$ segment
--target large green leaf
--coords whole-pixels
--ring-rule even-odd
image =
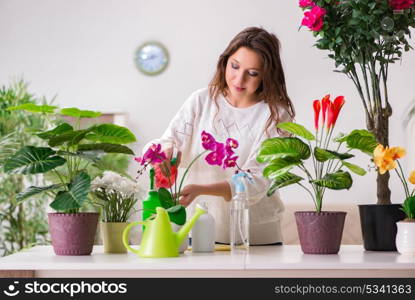
[[[261,163],[265,162],[269,162],[276,159],[280,158],[284,159],[288,157],[295,160],[304,160],[310,157],[310,147],[298,138],[294,137],[277,137],[275,138],[271,138],[266,140],[262,143],[257,157],[257,161]]]
[[[348,189],[351,187],[353,182],[350,173],[340,170],[334,173],[330,173],[326,174],[323,178],[319,180],[314,180],[310,182],[314,183],[319,186],[324,187],[335,190]]]
[[[45,192],[62,188],[65,185],[61,184],[55,184],[51,185],[42,187],[31,186],[25,190],[19,193],[16,197],[17,202],[20,202],[32,196]]]
[[[80,144],[78,147],[78,151],[102,151],[106,153],[118,153],[129,154],[134,155],[134,152],[129,148],[123,145],[106,143],[98,143],[96,144]]]
[[[88,161],[94,163],[98,163],[100,159],[100,157],[104,155],[104,152],[93,151],[87,152],[77,151],[76,153],[67,151],[60,150],[56,152],[58,155],[65,156],[77,157]]]
[[[62,123],[53,129],[36,135],[43,139],[49,139],[55,136],[57,136],[70,131],[73,131],[73,127],[70,124],[66,123]]]
[[[340,153],[326,149],[318,148],[320,147],[315,147],[314,151],[314,155],[317,161],[324,162],[328,160],[335,159],[343,160],[348,159],[354,157],[354,155],[347,153]]]
[[[366,174],[366,171],[362,168],[361,167],[351,163],[342,161],[344,162],[341,163],[351,171],[356,174],[362,176]]]
[[[158,191],[159,200],[163,208],[167,209],[171,207],[175,206],[175,203],[170,192],[166,189],[164,188],[160,188]]]
[[[69,131],[64,133],[50,138],[48,144],[49,146],[54,147],[59,146],[66,143],[69,145],[74,145],[78,144],[81,140],[85,138],[85,137],[89,132],[88,128],[87,130],[83,130]]]
[[[116,144],[126,144],[131,143],[136,141],[134,134],[127,128],[113,124],[103,124],[95,126],[91,129],[91,133],[87,137],[87,139],[97,142]]]
[[[356,149],[361,151],[369,155],[369,156],[373,156],[373,152],[377,145],[377,142],[375,137],[373,134],[366,130],[354,130],[348,135],[343,137],[338,141],[345,141],[347,145],[350,149]]]
[[[277,125],[277,127],[281,129],[291,133],[295,135],[299,136],[311,141],[311,140],[315,140],[315,136],[308,130],[302,125],[296,123],[288,122],[282,122]]]
[[[27,146],[26,146],[22,148],[10,158],[6,160],[4,168],[6,173],[10,173],[33,174],[44,173],[66,163],[65,159],[59,156],[55,155],[56,153],[52,148]]]
[[[271,161],[269,165],[263,169],[263,176],[270,179],[273,179],[287,172],[300,163],[302,161],[295,160],[288,158],[284,159],[282,158],[278,158],[272,161]]]
[[[275,193],[276,190],[283,187],[300,182],[303,178],[295,174],[287,172],[275,178],[274,179],[271,184],[267,192],[267,196],[270,196]]]
[[[54,112],[57,107],[58,106],[42,105],[37,105],[33,103],[26,103],[16,106],[7,108],[7,110],[11,111],[16,110],[24,110],[29,112],[42,113],[54,113]]]
[[[172,222],[178,225],[184,225],[186,221],[186,210],[184,206],[180,205],[176,205],[167,209],[168,214],[171,222]]]
[[[87,110],[81,110],[77,108],[65,108],[60,110],[60,114],[62,115],[69,116],[77,118],[95,118],[101,116],[101,113],[99,112]]]
[[[82,172],[75,176],[72,180],[68,185],[68,190],[59,192],[56,197],[54,201],[49,205],[57,211],[66,211],[81,208],[84,202],[87,198],[88,194],[90,190],[91,180],[88,174],[84,172]]]

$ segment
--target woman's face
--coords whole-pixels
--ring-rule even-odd
[[[239,98],[249,98],[255,95],[255,93],[259,86],[262,80],[262,68],[263,64],[262,59],[256,52],[245,47],[241,47],[233,54],[229,58],[227,64],[225,77],[228,88],[232,96]]]

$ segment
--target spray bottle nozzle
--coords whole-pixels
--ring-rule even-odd
[[[246,188],[245,187],[245,182],[247,178],[250,183],[253,183],[253,179],[252,178],[248,173],[244,172],[239,172],[233,175],[231,180],[234,186],[235,186],[235,190],[237,193],[241,192],[245,192]]]

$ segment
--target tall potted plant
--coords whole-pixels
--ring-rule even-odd
[[[367,129],[374,134],[378,143],[389,146],[389,120],[392,114],[392,106],[389,98],[388,85],[389,65],[401,60],[403,52],[412,49],[409,43],[410,29],[415,27],[414,0],[315,0],[300,0],[299,5],[305,11],[301,25],[309,28],[318,39],[315,45],[318,49],[331,51],[328,57],[335,61],[336,72],[342,73],[352,80],[357,90],[365,112]],[[367,240],[385,231],[393,231],[400,216],[400,204],[391,204],[389,184],[390,173],[381,174],[377,173],[377,205],[359,205],[362,226],[370,222],[365,218],[382,221],[368,229],[362,227],[363,239],[366,250],[395,250],[394,236],[388,244],[373,244],[369,248]],[[384,220],[380,215],[388,217]]]
[[[41,193],[47,193],[55,197],[49,206],[58,212],[48,214],[49,228],[55,253],[59,255],[87,255],[91,253],[98,219],[98,213],[92,212],[81,212],[88,201],[88,195],[90,191],[91,179],[87,171],[88,166],[100,167],[100,156],[105,153],[117,153],[134,154],[131,149],[123,145],[136,141],[135,136],[126,128],[112,124],[102,124],[94,125],[82,130],[79,125],[82,118],[97,118],[101,113],[70,108],[58,109],[54,106],[44,105],[36,105],[31,103],[17,106],[9,109],[14,110],[20,109],[40,113],[74,117],[76,121],[75,128],[68,123],[64,122],[50,130],[33,133],[37,137],[46,141],[49,147],[39,147],[26,145],[5,161],[4,170],[9,173],[32,174],[42,174],[53,173],[58,177],[60,182],[46,186],[31,186],[16,197],[19,202]]]
[[[328,211],[321,210],[326,189],[338,190],[349,189],[352,185],[352,178],[347,169],[358,175],[363,175],[367,172],[360,167],[347,161],[355,155],[349,153],[353,148],[370,155],[376,145],[376,141],[373,135],[366,130],[355,130],[347,135],[341,135],[334,139],[336,146],[333,145],[332,137],[337,118],[344,103],[344,99],[341,95],[331,102],[328,95],[321,100],[315,100],[313,104],[315,115],[315,134],[311,133],[302,125],[290,122],[277,124],[277,127],[294,135],[294,137],[276,137],[265,140],[262,144],[257,158],[258,162],[267,164],[262,174],[272,181],[267,195],[272,195],[277,189],[294,184],[298,184],[308,192],[315,204],[315,211],[301,211],[295,213],[300,243],[304,253],[317,254],[332,254],[339,252],[346,212]],[[295,167],[304,174],[305,178],[290,171]],[[312,170],[305,164],[311,158]],[[344,144],[347,149],[345,152],[340,152]],[[309,187],[303,184],[304,180],[308,181]]]

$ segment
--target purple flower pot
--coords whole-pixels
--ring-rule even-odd
[[[88,255],[92,252],[96,230],[98,221],[99,213],[78,213],[74,214],[58,213],[48,213],[49,229],[51,236],[53,248],[56,255]]]
[[[305,254],[334,254],[338,253],[340,247],[342,236],[346,212],[330,211],[326,211],[318,213],[311,211],[304,211],[300,212],[295,212],[296,223],[302,250]]]

